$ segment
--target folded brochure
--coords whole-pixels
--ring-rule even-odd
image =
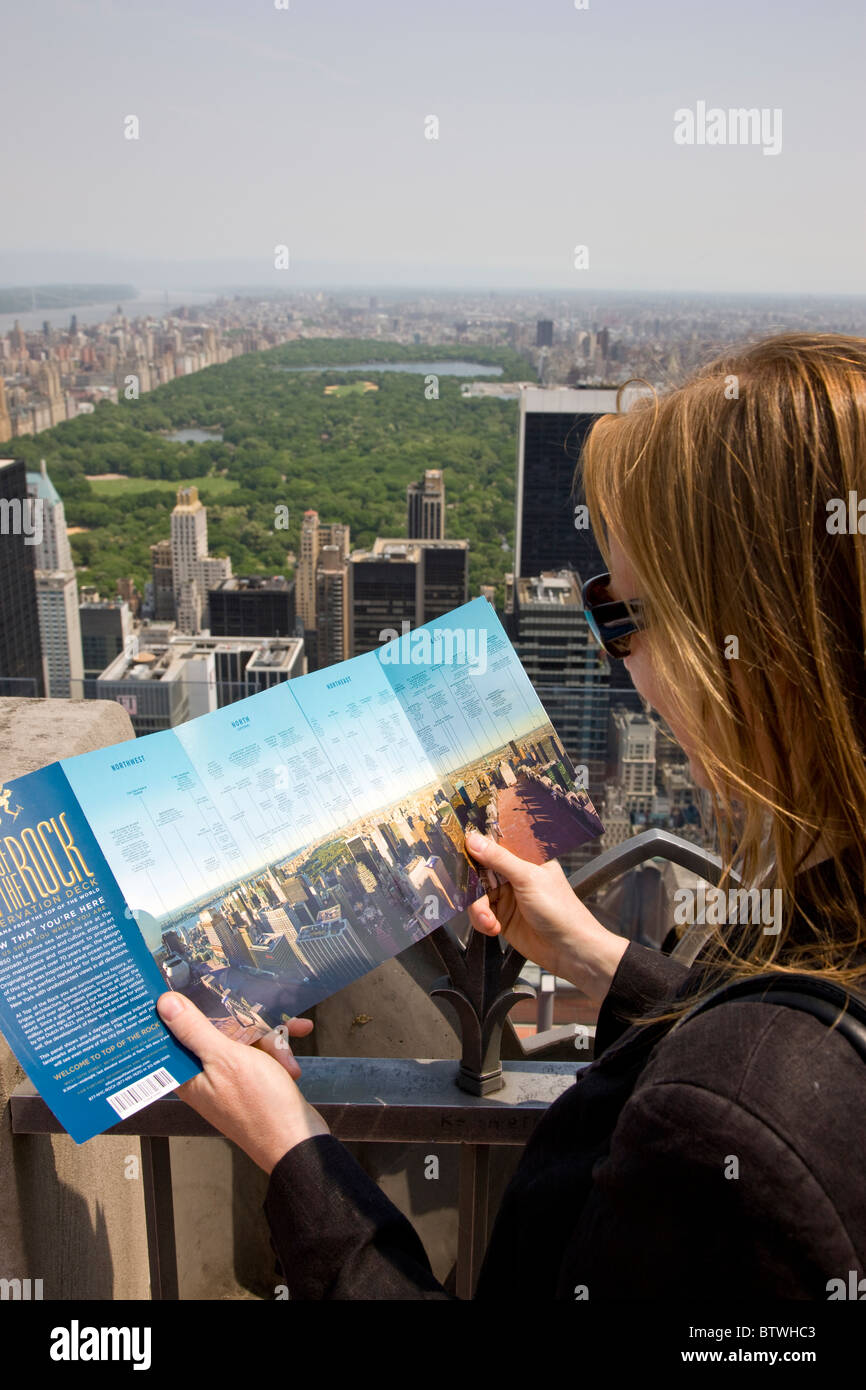
[[[476,827],[537,864],[601,835],[602,824],[489,601],[480,597],[431,622],[358,657],[269,688],[181,725],[57,762],[0,786],[0,1028],[27,1074],[61,1124],[78,1143],[103,1132],[202,1071],[198,1058],[177,1042],[155,1012],[155,999],[169,988],[186,993],[228,1037],[249,1043],[334,993],[456,916],[486,891],[484,877],[464,848],[464,831]]]

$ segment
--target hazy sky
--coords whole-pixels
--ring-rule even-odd
[[[863,94],[866,12],[861,0],[726,0],[591,0],[584,11],[568,0],[294,0],[282,11],[270,0],[43,0],[4,7],[1,282],[128,277],[140,287],[193,286],[229,281],[307,285],[315,282],[866,293]],[[781,152],[766,156],[760,145],[679,145],[674,142],[674,111],[707,107],[781,109]],[[276,244],[289,246],[289,270],[272,269]],[[574,269],[574,246],[589,247],[589,269]],[[127,115],[140,118],[140,139],[123,138]],[[425,139],[425,117],[439,117],[439,140]]]

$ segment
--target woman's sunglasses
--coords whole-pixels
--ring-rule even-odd
[[[644,609],[640,600],[612,601],[608,592],[611,576],[609,572],[604,572],[586,581],[582,587],[582,598],[584,615],[592,633],[609,657],[615,660],[622,660],[630,654],[631,636],[644,628]]]

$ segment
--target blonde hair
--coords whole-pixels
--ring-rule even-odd
[[[664,395],[641,399],[625,413],[601,417],[589,435],[582,454],[583,481],[591,524],[608,565],[612,533],[629,558],[645,607],[647,627],[641,635],[668,708],[706,772],[723,867],[722,890],[738,870],[744,887],[781,889],[783,910],[779,935],[715,930],[700,962],[730,978],[773,970],[815,973],[843,985],[862,981],[866,943],[866,845],[866,541],[861,535],[830,532],[831,502],[854,493],[866,500],[866,340],[835,334],[788,333],[725,354]],[[789,940],[795,897],[794,876],[822,838],[830,852],[856,846],[852,873],[836,858],[840,891],[829,894],[817,922],[801,906],[809,931]],[[687,1002],[643,1019],[679,1016]]]

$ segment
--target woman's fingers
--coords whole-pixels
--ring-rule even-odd
[[[301,1018],[290,1018],[286,1025],[290,1036],[305,1037],[313,1030],[314,1024],[313,1019]]]
[[[271,1031],[253,1044],[279,1062],[295,1080],[300,1079],[301,1067],[293,1055],[289,1041],[289,1037],[305,1037],[313,1030],[313,1021],[309,1019],[292,1018]]]
[[[255,1041],[252,1046],[266,1053],[280,1064],[295,1081],[301,1077],[301,1068],[294,1056],[286,1039],[286,1035],[279,1028]]]
[[[228,1055],[226,1051],[234,1046],[191,1001],[179,991],[169,991],[157,1000],[157,1011],[175,1037],[196,1054],[204,1065],[220,1056]],[[301,1067],[292,1054],[289,1037],[306,1037],[313,1029],[313,1020],[293,1017],[253,1044],[278,1061],[296,1081],[301,1076]]]
[[[482,865],[493,870],[507,880],[517,889],[528,887],[531,883],[537,866],[517,856],[503,846],[475,831],[469,831],[465,837],[466,848]]]
[[[485,895],[468,906],[468,915],[473,928],[485,934],[494,935],[498,932],[500,925],[498,920],[490,905],[488,897]]]
[[[222,1056],[227,1055],[233,1045],[212,1024],[209,1018],[202,1013],[192,1001],[179,991],[168,991],[158,997],[156,1007],[160,1017],[175,1037],[179,1041],[197,1056],[204,1066]]]

